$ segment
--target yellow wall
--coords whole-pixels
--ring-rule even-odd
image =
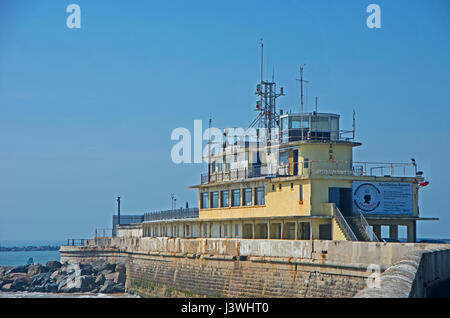
[[[265,187],[265,205],[261,206],[246,206],[222,208],[210,209],[200,209],[199,214],[199,218],[244,218],[278,216],[305,215],[310,215],[311,208],[310,204],[311,200],[311,187],[308,180],[291,180],[293,181],[273,182],[269,181],[249,182],[218,186],[213,186],[208,188],[208,192],[236,189],[253,188],[263,186]],[[301,183],[303,186],[303,202],[300,204],[299,188]],[[278,187],[281,183],[281,189]],[[293,188],[290,187],[292,182]],[[231,192],[230,194],[230,202],[231,200]],[[276,188],[273,190],[273,185]],[[200,193],[204,191],[200,190]]]

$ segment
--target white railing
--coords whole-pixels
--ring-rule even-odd
[[[376,242],[380,242],[380,241],[369,224],[368,223],[366,219],[362,213],[358,211],[359,215],[359,218],[363,229],[370,240]]]
[[[352,241],[358,241],[357,237],[356,236],[343,216],[336,205],[334,203],[333,205],[334,217],[335,217],[338,223],[346,236]]]

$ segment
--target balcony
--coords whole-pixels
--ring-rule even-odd
[[[214,172],[209,175],[206,173],[201,174],[201,184],[206,184],[269,176],[277,177],[301,175],[302,176],[356,176],[399,177],[417,177],[417,166],[413,163],[393,163],[371,162],[328,161],[306,161],[303,162],[281,165],[274,171],[270,171],[266,166],[253,166],[250,168],[244,168]]]
[[[149,212],[144,214],[144,222],[162,220],[177,219],[198,218],[199,216],[199,209],[197,208],[179,208],[181,209],[177,209],[160,211]]]

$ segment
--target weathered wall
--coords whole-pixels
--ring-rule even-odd
[[[317,241],[217,239],[118,238],[89,240],[87,247],[61,247],[61,261],[75,260],[84,261],[106,258],[116,261],[127,261],[127,290],[149,296],[187,296],[198,295],[230,297],[351,297],[366,287],[366,278],[371,274],[366,270],[370,264],[378,264],[382,271],[411,251],[427,249],[428,244],[396,244],[338,241]]]

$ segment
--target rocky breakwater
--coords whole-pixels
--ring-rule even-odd
[[[122,293],[125,291],[126,269],[125,265],[121,263],[117,264],[112,264],[103,260],[99,260],[89,264],[71,263],[66,263],[62,264],[56,261],[50,261],[43,265],[36,263],[35,264],[12,267],[8,266],[0,267],[0,290],[7,292],[15,292],[19,291],[32,292],[69,293]]]

